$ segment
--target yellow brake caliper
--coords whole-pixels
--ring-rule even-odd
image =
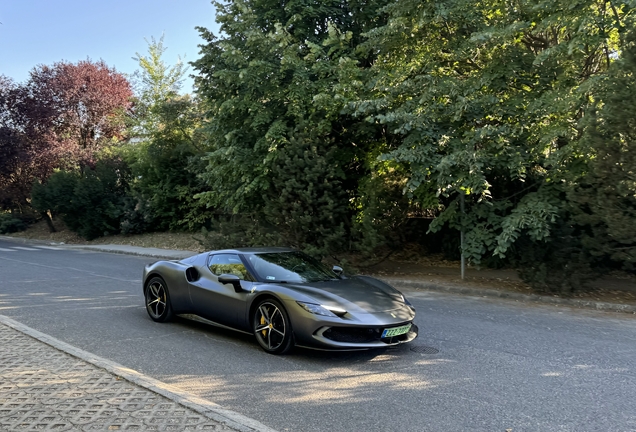
[[[260,324],[263,325],[266,323],[265,320],[264,316],[262,315],[261,314]],[[262,333],[263,337],[267,336],[266,335],[266,331],[264,328],[261,333]]]

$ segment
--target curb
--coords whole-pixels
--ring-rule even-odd
[[[0,240],[10,241],[19,243],[24,244],[39,244],[55,246],[69,246],[66,244],[64,244],[50,240],[31,239],[27,238],[19,237],[14,237],[6,235],[0,235]]]
[[[0,323],[29,336],[58,350],[84,361],[145,389],[163,396],[212,420],[223,424],[240,432],[275,432],[277,431],[264,425],[257,421],[231,410],[226,409],[217,404],[180,390],[174,386],[167,384],[128,368],[75,347],[29,327],[6,316],[0,314]]]
[[[70,249],[78,249],[109,253],[129,255],[165,259],[183,259],[197,254],[199,252],[178,250],[165,250],[165,252],[157,248],[146,248],[154,251],[130,250],[125,250],[126,246],[124,245],[112,245],[111,247],[107,247],[98,245],[72,245],[64,244],[66,245],[60,245]]]
[[[513,292],[488,289],[473,288],[456,286],[447,286],[431,283],[389,278],[383,278],[383,280],[399,288],[435,291],[457,294],[471,295],[492,298],[498,298],[557,305],[561,305],[603,311],[618,312],[636,314],[636,305],[620,304],[588,300],[573,299],[534,294],[525,294]]]
[[[0,240],[10,241],[23,244],[36,244],[54,246],[62,248],[88,250],[98,252],[102,252],[164,259],[183,259],[199,253],[195,251],[174,250],[154,248],[134,247],[139,250],[126,250],[129,245],[93,245],[71,244],[57,242],[50,240],[30,239],[19,237],[0,235]]]

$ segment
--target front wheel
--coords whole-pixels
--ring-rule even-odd
[[[254,334],[260,346],[267,352],[273,354],[282,354],[290,350],[293,345],[293,338],[291,325],[286,312],[282,305],[277,301],[273,299],[265,299],[259,303],[253,314],[253,328]]]
[[[160,277],[153,277],[147,284],[144,292],[146,309],[151,319],[157,322],[164,322],[169,321],[172,317],[172,310],[167,286],[164,280]]]

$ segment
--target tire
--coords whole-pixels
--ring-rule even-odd
[[[263,350],[271,354],[283,354],[289,351],[293,346],[293,333],[289,318],[284,308],[278,301],[269,298],[260,301],[254,311],[252,319],[252,326],[254,335],[257,341]]]
[[[153,321],[160,322],[166,322],[172,320],[173,314],[167,285],[161,277],[154,277],[147,282],[144,292],[146,309],[146,310]]]

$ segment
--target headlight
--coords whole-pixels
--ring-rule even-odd
[[[326,316],[331,317],[337,317],[346,314],[346,310],[340,308],[328,306],[323,306],[318,304],[308,303],[298,301],[297,303],[304,309],[309,312],[318,315]]]

